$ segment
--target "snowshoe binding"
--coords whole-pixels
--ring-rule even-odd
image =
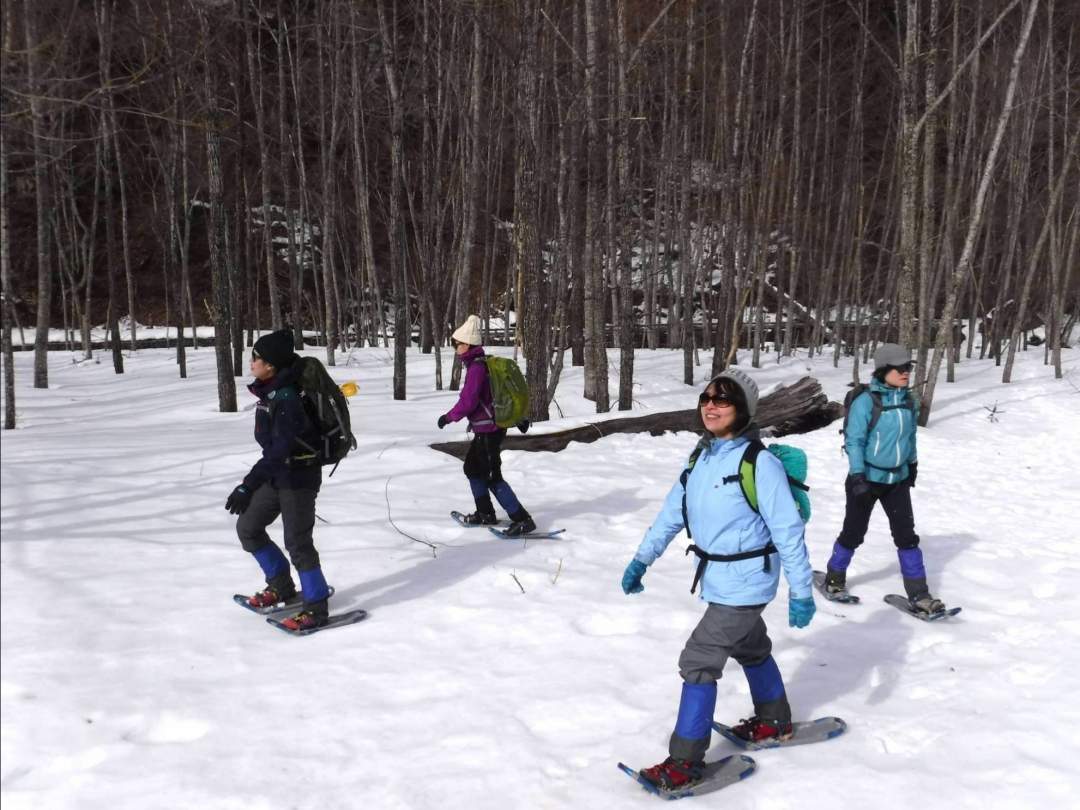
[[[692,787],[701,782],[705,774],[705,763],[669,757],[662,762],[654,766],[640,770],[639,773],[642,778],[661,790],[670,792],[683,790]]]
[[[791,722],[783,722],[765,719],[755,716],[747,719],[741,720],[739,724],[729,728],[732,734],[745,741],[757,744],[776,741],[781,742],[791,738],[793,731],[793,726]]]

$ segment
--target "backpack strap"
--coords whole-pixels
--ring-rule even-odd
[[[703,436],[692,451],[687,463],[686,467],[680,476],[680,483],[683,487],[682,502],[682,515],[685,529],[688,539],[693,539],[689,525],[686,495],[686,487],[688,479],[697,460],[705,448],[706,444],[706,440]]]
[[[884,409],[880,393],[868,388],[865,392],[871,397],[872,405],[871,416],[867,428],[867,435],[871,432],[879,420]]]
[[[700,559],[697,567],[690,592],[693,594],[702,577],[709,562],[733,562],[760,557],[764,558],[762,569],[766,573],[771,570],[770,555],[779,551],[770,540],[765,546],[749,551],[726,555],[709,554],[696,545],[691,545],[687,547],[685,554],[692,552]]]
[[[487,419],[472,421],[470,419],[470,427],[496,425],[494,407],[494,391],[493,387],[491,370],[488,360],[493,359],[485,355],[477,359],[482,364],[486,378],[486,386],[492,397],[492,406],[490,407],[480,398],[479,404],[488,417]]]
[[[765,450],[765,446],[758,438],[749,442],[740,462],[738,480],[744,496],[749,506],[755,513],[759,514],[756,486],[756,465],[759,454]]]

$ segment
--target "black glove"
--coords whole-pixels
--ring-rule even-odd
[[[242,484],[236,487],[228,497],[226,502],[225,507],[231,514],[238,515],[244,513],[250,504],[253,494],[246,486]]]
[[[870,493],[870,486],[864,474],[860,473],[856,474],[852,474],[848,476],[848,483],[851,493],[857,497],[862,497]]]
[[[910,487],[914,487],[916,482],[918,466],[918,462],[910,462],[908,466],[909,466],[909,483]]]
[[[446,415],[445,414],[438,417],[437,424],[439,429],[443,429],[448,422]]]
[[[531,422],[527,419],[521,419],[516,425],[517,429],[523,434],[527,433],[531,426]]]

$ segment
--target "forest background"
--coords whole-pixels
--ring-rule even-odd
[[[1035,327],[1046,336],[1045,361],[1061,377],[1060,348],[1080,314],[1078,182],[1080,4],[1049,0],[564,0],[10,0],[2,5],[0,199],[6,428],[15,426],[13,331],[34,327],[34,386],[47,387],[49,345],[93,358],[92,326],[105,322],[113,367],[122,374],[125,348],[136,349],[138,322],[173,326],[180,376],[197,325],[213,325],[220,410],[236,410],[236,378],[257,330],[285,327],[328,350],[393,343],[395,399],[404,399],[408,346],[434,353],[434,387],[444,388],[442,346],[467,313],[480,313],[488,342],[520,345],[532,394],[532,417],[544,420],[565,361],[584,367],[584,394],[601,412],[632,407],[634,347],[682,349],[684,382],[693,384],[697,349],[714,348],[712,374],[747,351],[751,365],[804,348],[861,361],[879,340],[896,340],[916,348],[925,421],[941,369],[972,354],[976,331],[1010,380],[1013,357]],[[607,346],[621,348],[613,402]],[[50,344],[50,327],[64,329],[63,345]]]

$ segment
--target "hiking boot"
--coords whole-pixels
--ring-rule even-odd
[[[477,511],[463,516],[462,520],[466,525],[473,526],[495,525],[498,521],[496,514]]]
[[[705,763],[701,761],[680,760],[669,757],[659,764],[639,771],[640,776],[658,788],[669,791],[683,789],[695,785],[703,779],[705,771]]]
[[[536,525],[530,517],[525,517],[524,519],[513,521],[503,533],[506,537],[519,537],[535,531]]]
[[[846,592],[846,571],[836,571],[829,569],[826,574],[824,585],[825,592],[829,594],[837,594]]]
[[[940,613],[946,611],[946,605],[940,600],[931,596],[929,592],[917,598],[911,599],[911,605],[914,610],[929,615]]]
[[[783,741],[790,738],[793,733],[792,723],[763,719],[756,716],[749,719],[745,719],[730,729],[733,734],[749,742],[759,743],[769,741]]]
[[[296,592],[294,587],[289,593],[283,590],[280,593],[276,588],[268,587],[262,591],[248,598],[247,602],[249,606],[256,608],[267,608],[287,601],[295,597]]]
[[[328,623],[328,616],[320,613],[304,610],[282,621],[281,624],[286,628],[293,631],[300,631],[313,629],[324,626]]]

